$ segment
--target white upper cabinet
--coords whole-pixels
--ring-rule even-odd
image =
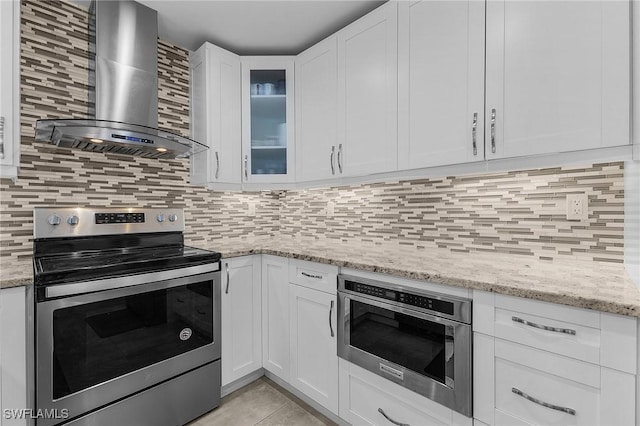
[[[240,57],[234,54],[209,43],[206,43],[190,56],[191,82],[191,135],[194,140],[205,144],[210,148],[191,157],[191,184],[207,184],[214,188],[239,188],[241,183],[241,110],[240,69]]]
[[[294,57],[284,56],[242,57],[242,122],[243,126],[242,137],[242,178],[244,183],[273,183],[292,182],[294,175],[294,82]]]
[[[296,57],[295,62],[296,86],[296,177],[298,181],[320,180],[334,177],[339,174],[337,159],[338,152],[337,133],[337,39],[334,35],[313,46]]]
[[[0,177],[16,177],[20,160],[20,93],[19,89],[20,79],[20,57],[20,1],[0,1],[0,56],[2,60],[0,64]]]
[[[346,176],[363,175],[397,170],[397,2],[391,0],[343,29],[337,33],[338,101],[338,144],[337,151],[338,172]]]
[[[507,1],[489,0],[487,4],[486,109],[485,139],[488,159],[561,152],[630,144],[630,5],[628,1]]]
[[[415,2],[405,1],[399,2],[399,65],[399,112],[398,149],[400,170],[484,160],[484,34],[485,2],[473,1],[424,0]]]

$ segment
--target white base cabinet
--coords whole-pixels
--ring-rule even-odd
[[[20,426],[28,424],[25,418],[12,418],[11,413],[27,408],[27,393],[26,364],[27,360],[26,339],[26,301],[25,286],[0,290],[0,426]]]
[[[229,384],[261,368],[262,364],[261,267],[260,256],[249,256],[222,260],[221,312],[222,316],[222,349],[221,354],[222,376],[222,386]]]
[[[634,318],[536,301],[482,292],[474,290],[474,417],[489,425],[632,425],[636,422],[637,322]]]
[[[262,255],[262,362],[265,369],[287,382],[289,381],[290,367],[289,299],[288,268],[288,262],[286,258],[267,255]]]
[[[290,307],[291,359],[291,370],[290,383],[295,387],[334,413],[338,413],[338,371],[336,315],[337,309],[337,300],[335,292],[331,294],[297,285],[291,284],[289,288]]]

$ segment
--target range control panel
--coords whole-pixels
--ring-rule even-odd
[[[95,224],[105,224],[128,223],[145,223],[145,213],[95,213]]]
[[[34,238],[40,239],[45,238],[71,237],[101,235],[137,233],[168,232],[184,232],[184,215],[182,209],[170,208],[77,208],[63,207],[59,208],[51,207],[36,207],[34,211]]]
[[[443,313],[449,315],[454,315],[454,303],[439,299],[417,294],[389,289],[362,283],[353,281],[345,280],[345,289],[358,293],[389,300],[420,308]]]

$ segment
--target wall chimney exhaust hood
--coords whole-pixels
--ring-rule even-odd
[[[153,158],[184,158],[209,148],[205,145],[185,137],[158,128],[158,93],[157,48],[158,27],[156,11],[131,0],[100,0],[91,2],[90,11],[89,38],[90,64],[89,83],[90,89],[89,100],[91,117],[84,119],[43,119],[37,121],[35,140],[52,143],[58,146],[76,148],[97,152],[107,152]]]

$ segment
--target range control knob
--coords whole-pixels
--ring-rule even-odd
[[[75,215],[74,215],[67,217],[67,223],[72,226],[74,226],[78,224],[79,222],[79,217]]]
[[[171,222],[175,222],[177,219],[177,215],[175,214],[170,214],[168,217],[169,221]]]
[[[53,215],[48,216],[47,220],[50,225],[55,226],[59,225],[61,222],[61,217],[55,214]]]
[[[158,214],[156,218],[159,223],[164,222],[165,219],[164,214]]]

